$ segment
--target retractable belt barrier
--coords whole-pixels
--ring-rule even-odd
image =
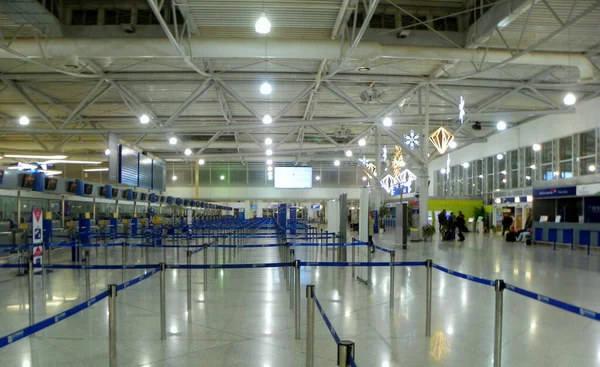
[[[0,348],[32,335],[46,328],[70,317],[88,308],[106,298],[109,296],[109,291],[105,291],[79,304],[56,315],[0,338]],[[123,290],[132,286],[150,277],[158,272],[161,269],[154,267],[153,270],[145,274],[132,279],[121,284],[117,285],[117,290]]]

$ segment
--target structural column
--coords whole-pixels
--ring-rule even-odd
[[[422,234],[421,227],[427,224],[428,212],[429,186],[428,157],[427,155],[429,151],[429,100],[429,90],[430,86],[426,83],[425,88],[425,119],[421,133],[422,139],[421,138],[422,146],[422,156],[425,163],[421,167],[418,175],[419,179],[419,237],[422,238]]]

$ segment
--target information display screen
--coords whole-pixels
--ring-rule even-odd
[[[274,187],[277,189],[308,189],[312,188],[312,167],[274,167]]]

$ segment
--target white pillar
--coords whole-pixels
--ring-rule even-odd
[[[419,228],[420,237],[422,237],[421,228],[427,224],[428,214],[428,206],[429,196],[428,185],[429,177],[427,168],[421,168],[419,174],[419,225],[418,230]]]

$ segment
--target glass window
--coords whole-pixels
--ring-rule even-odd
[[[595,130],[579,134],[579,157],[591,156],[596,154],[596,143]]]
[[[553,162],[553,142],[551,141],[542,144],[541,155],[541,163],[544,164],[552,164]]]
[[[584,175],[590,175],[594,174],[598,172],[598,169],[596,165],[596,158],[594,157],[590,157],[588,158],[583,158],[579,159],[579,174],[583,176]]]
[[[475,166],[474,179],[475,184],[474,193],[476,195],[481,195],[483,192],[483,160],[478,160],[474,162]]]
[[[510,188],[517,188],[521,185],[519,185],[518,174],[518,170],[512,170],[510,176]]]
[[[570,137],[566,137],[559,140],[559,160],[563,160],[572,159],[573,155],[573,150],[572,148],[573,140],[572,136],[568,136]]]
[[[560,162],[559,167],[559,172],[560,178],[569,178],[573,177],[572,162],[569,160],[570,161]]]
[[[486,192],[491,192],[494,190],[493,179],[494,179],[493,175],[487,175],[486,178]]]
[[[522,152],[524,156],[524,163],[526,167],[528,167],[535,164],[534,156],[534,152],[532,147],[524,147],[526,148],[521,148],[523,149]]]
[[[493,174],[494,161],[495,157],[489,157],[485,159],[487,160],[486,164],[486,174]]]
[[[518,169],[519,165],[518,154],[518,150],[515,150],[508,153],[510,160],[510,166],[511,170]]]

